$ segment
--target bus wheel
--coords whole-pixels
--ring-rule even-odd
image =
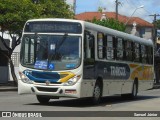
[[[121,96],[126,99],[135,99],[137,97],[138,89],[138,85],[135,81],[133,84],[132,93],[128,94],[122,94]]]
[[[132,93],[128,95],[131,96],[129,97],[133,99],[137,97],[138,90],[138,86],[136,82],[133,83]]]
[[[43,96],[39,95],[37,95],[37,99],[39,102],[39,103],[43,104],[47,104],[49,102],[50,98],[48,97]]]
[[[94,89],[93,94],[92,100],[93,104],[99,104],[101,99],[102,94],[102,90],[100,82],[96,82]]]

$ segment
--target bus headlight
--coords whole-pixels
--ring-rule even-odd
[[[75,84],[76,84],[81,77],[81,75],[77,75],[79,76],[74,76],[74,77],[69,79],[69,80],[62,85],[66,86],[71,86]]]
[[[19,72],[19,75],[22,82],[30,84],[33,84],[33,82],[26,77],[26,75],[21,72]]]

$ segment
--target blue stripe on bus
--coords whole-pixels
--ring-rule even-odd
[[[37,82],[46,82],[44,81],[49,80],[51,82],[58,82],[59,78],[60,80],[60,75],[56,72],[45,72],[33,71],[29,71],[27,70],[23,72],[29,79],[34,81]]]

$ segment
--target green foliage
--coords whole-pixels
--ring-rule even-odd
[[[160,29],[160,20],[157,20],[156,23],[157,28]]]
[[[39,2],[37,4],[33,3],[33,0],[1,0],[0,3],[0,21],[1,31],[10,31],[8,32],[13,33],[18,30],[22,30],[24,24],[28,19],[41,18],[56,18],[54,17],[63,18],[73,18],[73,12],[70,11],[69,6],[63,1],[65,0],[39,0]]]
[[[65,0],[47,0],[47,3],[46,0],[38,0],[40,1],[38,5],[42,7],[43,7],[43,8],[42,12],[41,17],[50,17],[65,18],[73,18],[74,16],[73,12],[70,11],[70,6],[66,4],[67,3],[63,1]]]
[[[7,30],[11,32],[16,31],[16,30],[21,28],[22,30],[22,25],[23,27],[25,21],[29,18],[31,18],[31,17],[36,15],[37,14],[38,16],[38,9],[37,11],[35,6],[34,8],[35,5],[30,2],[32,1],[23,0],[19,1],[21,0],[1,0],[0,5],[0,22],[1,30],[3,31]]]
[[[103,9],[102,7],[98,7],[98,12],[102,13]]]
[[[125,28],[126,28],[124,24],[125,23],[122,23],[112,18],[111,18],[104,20],[97,20],[95,17],[91,22],[102,26],[114,29],[120,31],[125,32]]]

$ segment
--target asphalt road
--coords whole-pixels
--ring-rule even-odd
[[[125,111],[151,111],[154,113],[155,111],[159,111],[160,111],[160,89],[152,89],[154,90],[150,90],[142,92],[138,94],[138,98],[135,100],[129,100],[123,99],[119,96],[110,96],[103,98],[101,103],[98,105],[92,105],[89,100],[83,99],[72,99],[64,98],[56,100],[50,100],[49,104],[45,105],[43,105],[39,104],[35,96],[36,95],[18,95],[17,92],[0,92],[0,111],[116,111],[116,112]],[[98,116],[99,114],[99,117],[93,117],[88,116],[87,119],[103,119],[114,120],[118,118],[110,117],[109,119],[100,114],[97,113]],[[138,118],[138,119],[151,120],[159,119],[160,117],[158,118],[152,117],[147,117],[143,118],[143,117]],[[128,120],[127,117],[121,117],[117,119],[120,120]],[[137,118],[133,117],[129,119],[135,119],[137,120]],[[80,117],[75,119],[84,119]],[[92,116],[92,112],[88,114]],[[58,117],[57,119],[63,119],[59,117]],[[67,116],[66,120],[70,118],[68,117]],[[66,117],[62,115],[61,117]],[[159,116],[160,116],[160,112],[159,112]],[[95,116],[96,116],[96,113],[95,114],[94,112]]]

